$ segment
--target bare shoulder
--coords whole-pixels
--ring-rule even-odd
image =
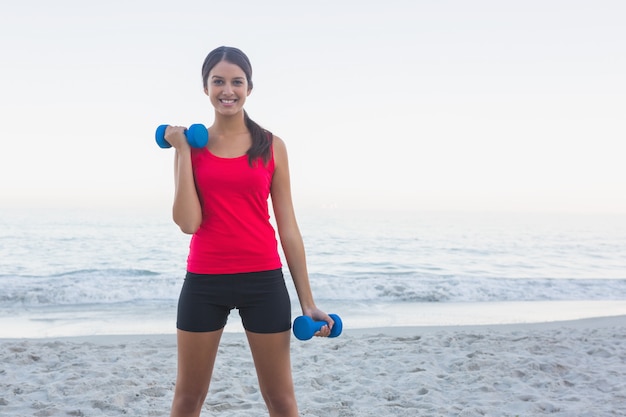
[[[275,163],[279,166],[282,165],[286,165],[287,161],[287,151],[285,142],[278,136],[274,135],[273,138],[273,147]]]
[[[276,135],[273,135],[273,146],[281,150],[286,150],[286,145],[283,139]]]

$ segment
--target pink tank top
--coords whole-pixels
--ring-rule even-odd
[[[269,220],[268,199],[275,166],[273,156],[266,166],[260,158],[254,168],[249,165],[247,155],[235,158],[223,158],[215,156],[205,148],[192,150],[192,163],[195,180],[202,207],[203,220],[200,227],[191,238],[187,267],[188,272],[203,274],[225,274],[255,272],[277,269],[282,266],[277,247],[276,233]]]

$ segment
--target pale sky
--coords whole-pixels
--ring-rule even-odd
[[[0,115],[2,127],[0,154],[0,206],[170,206],[173,190],[173,151],[157,148],[153,133],[158,124],[211,124],[214,112],[202,90],[200,69],[207,52],[222,44],[241,48],[252,60],[254,89],[245,106],[251,117],[286,141],[290,159],[296,207],[391,208],[438,210],[488,210],[606,212],[626,213],[626,52],[626,2],[620,0],[430,1],[414,0],[308,1],[110,0],[105,2],[32,0],[0,5]]]

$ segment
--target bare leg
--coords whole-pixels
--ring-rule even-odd
[[[246,332],[256,369],[261,392],[268,408],[270,417],[298,417],[298,412],[293,383],[290,358],[290,331],[280,333],[266,334]]]
[[[171,413],[171,417],[198,417],[200,413],[207,394],[223,329],[212,332],[190,332],[178,330],[177,335],[178,357],[178,371]]]

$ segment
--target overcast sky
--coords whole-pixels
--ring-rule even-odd
[[[36,0],[5,2],[0,6],[0,116],[2,124],[0,155],[0,206],[170,206],[173,189],[173,151],[157,148],[153,133],[159,123],[211,125],[214,112],[202,90],[200,69],[207,52],[222,44],[241,48],[252,60],[254,89],[245,106],[253,119],[287,141],[295,200],[297,207],[396,208],[436,210],[487,210],[609,212],[626,213],[626,82],[626,2],[620,0],[430,1],[415,0],[357,1],[197,1],[111,0],[104,2]]]

